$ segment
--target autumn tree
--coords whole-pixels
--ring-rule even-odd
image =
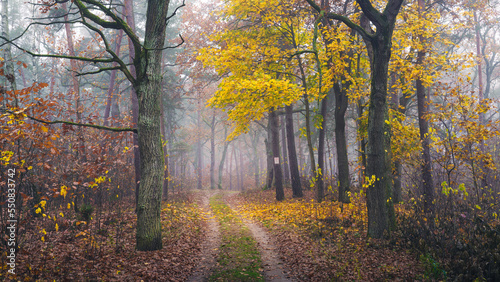
[[[24,51],[34,56],[54,57],[96,63],[98,68],[85,74],[94,74],[109,70],[117,69],[121,71],[131,83],[138,98],[138,120],[137,124],[138,142],[141,158],[141,179],[137,202],[137,219],[136,248],[145,251],[162,249],[160,214],[160,209],[163,179],[164,158],[162,147],[160,125],[161,112],[160,105],[162,76],[161,72],[162,52],[165,48],[165,29],[169,18],[168,11],[169,1],[152,0],[148,1],[144,39],[134,32],[116,9],[117,5],[108,5],[104,2],[93,0],[74,0],[73,4],[76,8],[79,15],[79,19],[69,21],[69,23],[80,23],[93,33],[100,37],[102,50],[105,51],[101,57],[82,57],[67,55],[52,55],[35,53],[29,50]],[[136,72],[134,77],[128,65],[110,48],[109,39],[101,29],[122,30],[132,43],[134,57],[133,66]],[[20,49],[14,40],[9,42]],[[53,6],[55,2],[50,2],[46,5]],[[40,22],[36,22],[32,25],[43,24]],[[112,66],[115,62],[118,66]]]
[[[320,14],[332,19],[341,21],[354,30],[363,38],[370,58],[371,81],[370,99],[368,111],[368,126],[367,161],[366,174],[370,181],[367,191],[368,225],[368,235],[377,238],[383,237],[384,232],[389,231],[394,220],[392,214],[394,213],[392,201],[390,197],[392,193],[392,182],[389,175],[390,161],[387,157],[388,146],[390,138],[390,129],[388,123],[388,105],[387,101],[388,67],[391,54],[392,40],[396,19],[402,4],[403,0],[389,0],[381,13],[374,4],[367,0],[356,0],[363,14],[358,24],[344,16],[330,12],[326,13],[312,0],[306,1]]]
[[[223,79],[219,85],[219,89],[209,101],[211,105],[228,109],[228,118],[233,121],[234,129],[230,139],[239,134],[248,130],[250,122],[259,120],[267,116],[269,120],[271,134],[268,140],[269,148],[273,148],[272,155],[278,161],[280,157],[279,146],[271,146],[275,142],[279,142],[279,131],[273,129],[275,124],[273,119],[277,118],[275,112],[281,107],[290,105],[300,98],[299,87],[294,83],[289,74],[293,72],[289,58],[293,50],[283,51],[287,39],[283,34],[289,26],[277,26],[274,18],[266,14],[273,12],[271,3],[264,3],[266,12],[258,13],[259,8],[249,3],[242,5],[236,1],[227,4],[225,14],[229,18],[234,17],[239,20],[233,22],[234,28],[224,30],[214,36],[212,41],[219,42],[218,46],[202,49],[199,59],[203,61],[205,65],[214,67]],[[279,169],[281,161],[276,165],[273,158],[269,166]],[[277,199],[282,199],[281,192],[277,181]],[[281,5],[279,11],[283,12],[287,5]],[[244,22],[259,23],[255,25],[244,25]],[[275,176],[280,176],[279,171]]]

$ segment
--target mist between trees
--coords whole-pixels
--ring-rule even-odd
[[[401,225],[408,224],[404,236],[425,238],[428,243],[414,242],[422,251],[446,241],[455,247],[474,233],[461,225],[461,217],[469,228],[496,230],[488,239],[498,240],[498,199],[500,191],[497,147],[499,143],[499,13],[496,1],[461,1],[391,0],[381,3],[367,0],[345,1],[312,0],[224,1],[110,1],[92,0],[22,2],[2,0],[2,16],[0,44],[1,179],[12,166],[18,171],[17,219],[29,220],[52,215],[57,226],[87,222],[114,202],[131,203],[137,215],[136,250],[147,251],[162,250],[161,204],[171,196],[195,189],[231,190],[272,189],[278,202],[284,201],[287,189],[299,200],[307,191],[314,191],[314,202],[337,201],[344,207],[358,194],[366,210],[366,236],[379,239],[402,233]],[[15,231],[20,242],[31,228],[43,236],[40,226],[29,224]],[[499,278],[500,273],[482,269],[469,272],[487,279]],[[488,263],[498,266],[497,244]],[[73,215],[57,217],[60,207]],[[1,213],[2,231],[8,215]],[[0,204],[8,197],[2,191]]]

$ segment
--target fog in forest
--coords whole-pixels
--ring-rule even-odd
[[[95,238],[123,214],[133,219],[132,230],[118,229],[101,236],[114,238],[117,252],[121,234],[129,235],[123,242],[140,251],[157,251],[174,245],[187,225],[200,243],[210,223],[202,217],[202,207],[218,212],[213,200],[221,194],[220,205],[227,204],[229,208],[242,207],[265,226],[270,222],[302,227],[289,219],[317,210],[315,219],[301,223],[314,240],[333,242],[338,239],[332,230],[323,234],[323,226],[355,228],[359,238],[390,239],[413,250],[421,268],[417,274],[406,268],[399,272],[379,267],[377,279],[483,279],[490,282],[500,278],[498,251],[500,176],[498,147],[500,143],[500,29],[498,1],[359,0],[353,1],[317,1],[313,0],[145,1],[120,0],[28,1],[2,0],[0,8],[0,140],[2,255],[17,254],[24,277],[51,278],[51,274],[34,273],[27,265],[26,255],[48,242],[65,241],[57,236],[59,229],[72,230],[68,238],[85,238],[81,250],[94,259],[103,258],[105,240]],[[296,280],[324,280],[297,266]],[[263,219],[264,214],[282,209],[285,217]],[[177,276],[181,280],[193,277],[195,265]],[[368,280],[349,267],[347,279]],[[156,281],[166,273],[143,276],[134,272],[129,278],[147,277]],[[15,218],[18,225],[9,232],[7,219]],[[94,278],[121,279],[96,272]],[[10,252],[9,237],[18,244]],[[438,256],[439,249],[454,250]],[[435,261],[439,269],[427,270]],[[472,252],[474,263],[465,263]],[[311,203],[310,208],[292,206]],[[81,279],[77,274],[65,279]]]

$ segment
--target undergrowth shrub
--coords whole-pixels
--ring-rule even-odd
[[[398,226],[395,234],[409,246],[421,252],[421,261],[426,268],[426,275],[432,279],[448,279],[458,281],[500,281],[500,225],[494,208],[496,204],[496,198],[491,191],[474,200],[468,199],[464,188],[455,190],[443,185],[443,189],[450,189],[438,196],[435,201],[435,208],[433,214],[424,214],[423,209],[423,199],[412,199],[407,205],[400,207],[398,214]]]

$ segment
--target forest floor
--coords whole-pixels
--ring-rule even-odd
[[[330,203],[320,207],[312,205],[311,196],[307,192],[304,199],[292,199],[287,190],[287,200],[276,204],[273,191],[255,191],[242,193],[204,190],[175,195],[162,206],[162,218],[164,237],[162,251],[141,252],[134,250],[136,217],[131,206],[110,205],[110,209],[105,209],[88,224],[75,224],[54,226],[54,222],[45,217],[33,220],[24,230],[22,250],[17,257],[16,277],[6,277],[6,268],[2,262],[0,280],[49,281],[333,281],[387,281],[426,280],[422,264],[416,255],[396,242],[367,239],[361,216],[354,203],[341,208]]]

